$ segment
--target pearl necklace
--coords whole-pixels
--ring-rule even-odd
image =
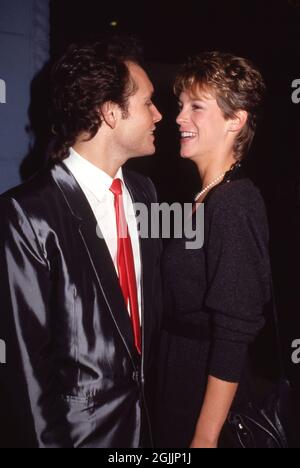
[[[226,174],[226,172],[223,173],[206,187],[199,193],[196,196],[194,200],[195,202],[204,194],[216,184],[224,178]]]

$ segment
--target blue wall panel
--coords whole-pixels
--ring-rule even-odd
[[[23,34],[29,37],[32,32],[33,5],[33,1],[29,0],[0,0],[0,31],[6,31],[11,34]]]
[[[30,143],[30,138],[26,129],[29,123],[28,112],[30,101],[30,87],[33,79],[48,58],[49,38],[49,0],[0,0],[0,81],[0,119],[0,194],[20,182],[19,170],[22,162],[29,151]],[[5,83],[5,97],[3,83]]]

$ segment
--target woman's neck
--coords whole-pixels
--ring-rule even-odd
[[[237,162],[233,154],[223,158],[211,157],[208,161],[202,160],[196,162],[198,170],[202,183],[203,188],[207,186],[212,183],[215,179],[229,171],[233,164]]]
[[[228,157],[225,159],[211,158],[210,161],[206,162],[202,160],[197,163],[199,173],[202,183],[202,190],[203,190],[211,185],[210,189],[203,194],[198,201],[202,202],[208,193],[214,186],[214,181],[216,181],[216,184],[220,183],[226,174],[237,161],[232,154],[232,156]]]

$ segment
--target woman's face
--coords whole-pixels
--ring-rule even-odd
[[[226,148],[229,126],[229,121],[225,119],[219,107],[215,98],[212,94],[200,92],[195,96],[191,93],[187,91],[183,91],[179,98],[180,113],[176,119],[181,135],[181,156],[185,158],[195,159],[217,155],[219,151],[223,152]]]

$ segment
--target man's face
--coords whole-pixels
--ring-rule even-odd
[[[137,87],[136,93],[128,99],[128,117],[118,121],[117,135],[118,145],[121,150],[125,152],[127,159],[131,158],[151,155],[155,153],[155,140],[154,133],[157,123],[163,118],[155,106],[152,101],[152,96],[154,91],[153,86],[144,70],[139,66],[129,61],[127,64],[132,78]]]

